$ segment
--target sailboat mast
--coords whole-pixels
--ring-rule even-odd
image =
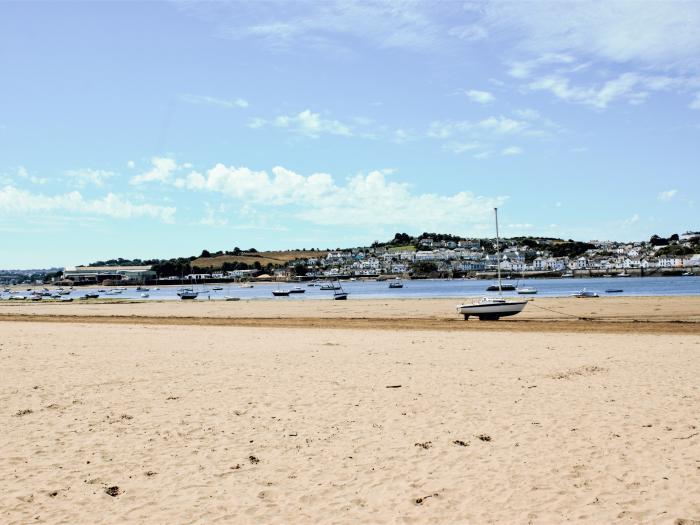
[[[497,267],[498,285],[499,291],[499,295],[502,295],[501,270],[500,272],[500,244],[498,222],[498,209],[494,208],[495,215],[496,231],[496,247]]]

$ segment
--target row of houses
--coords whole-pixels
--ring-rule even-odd
[[[593,241],[598,245],[577,258],[554,257],[546,251],[535,251],[525,246],[506,246],[499,255],[486,253],[484,250],[457,246],[453,248],[386,250],[352,250],[328,252],[325,257],[316,257],[302,261],[310,271],[320,275],[374,275],[384,273],[405,273],[421,262],[432,262],[442,271],[474,272],[495,270],[500,266],[503,271],[518,272],[534,271],[538,272],[586,270],[619,270],[665,268],[686,268],[700,266],[700,255],[679,256],[656,256],[659,247],[644,246],[642,242],[625,244]]]

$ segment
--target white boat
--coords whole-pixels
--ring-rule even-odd
[[[141,296],[143,298],[147,298],[149,297],[149,293],[142,293]]]
[[[600,296],[597,293],[592,291],[587,291],[584,287],[584,289],[580,291],[573,294],[572,293],[572,297],[583,298],[596,298]]]
[[[623,272],[616,275],[619,277],[631,277],[631,274],[625,273],[627,272]]]
[[[521,295],[528,295],[537,294],[538,292],[539,291],[535,288],[529,287],[518,287],[520,288],[516,288],[516,292]]]
[[[253,284],[249,283],[243,283],[238,286],[241,288],[253,288],[254,286]]]
[[[476,316],[481,320],[497,320],[501,317],[515,315],[523,310],[528,301],[508,301],[501,297],[496,298],[484,297],[469,304],[462,304],[457,307],[458,313],[462,314],[467,321],[470,316]]]
[[[193,290],[195,289],[191,288],[181,288],[177,293],[181,300],[193,300],[197,298],[199,293]]]
[[[219,291],[223,290],[223,287],[219,286],[216,286],[211,289],[214,291]]]
[[[295,294],[301,294],[305,293],[305,289],[304,289],[301,287],[298,286],[293,288],[290,291],[290,293]]]
[[[527,301],[508,301],[502,297],[501,292],[503,288],[501,280],[500,264],[497,264],[497,269],[499,296],[495,298],[484,297],[476,300],[472,303],[467,303],[456,306],[458,313],[464,316],[464,320],[468,320],[470,316],[476,316],[481,320],[497,320],[501,317],[515,315],[521,312],[527,304]],[[500,242],[498,226],[498,219],[497,208],[494,208],[496,229],[496,248],[497,260],[500,260]]]
[[[573,278],[574,276],[572,272],[567,272],[561,275],[562,278]]]
[[[403,287],[403,283],[399,280],[395,280],[389,283],[389,288],[394,289],[404,288]]]
[[[332,290],[339,290],[340,288],[340,283],[337,284],[333,283],[328,283],[320,286],[320,290],[325,290],[323,291]]]
[[[225,295],[227,296],[224,296],[225,301],[239,301],[240,299],[240,297]]]

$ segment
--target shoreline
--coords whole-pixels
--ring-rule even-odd
[[[39,322],[62,323],[252,327],[263,328],[284,328],[400,330],[467,332],[481,331],[542,332],[564,332],[700,334],[700,296],[649,296],[645,297],[604,297],[593,299],[561,298],[540,298],[531,300],[523,313],[496,321],[463,320],[456,312],[457,301],[453,298],[441,299],[428,298],[360,299],[339,303],[325,299],[283,302],[272,299],[253,299],[234,302],[214,301],[175,302],[169,301],[92,300],[78,303],[0,303],[0,322]]]

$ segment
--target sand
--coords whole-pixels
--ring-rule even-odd
[[[557,320],[529,310],[519,322],[457,322],[463,328],[430,330],[427,322],[447,323],[452,314],[440,311],[453,300],[323,303],[257,301],[234,303],[93,304],[0,306],[0,523],[555,523],[572,520],[584,523],[672,523],[680,519],[700,519],[700,337],[697,332],[698,298],[615,298],[594,303],[581,300],[547,305],[576,316],[609,316],[603,329],[585,329],[603,321]],[[636,323],[615,313],[623,300],[644,320]],[[271,325],[276,316],[299,323],[294,327]],[[418,329],[403,325],[399,313],[420,322]],[[237,318],[261,323],[250,327],[232,324]],[[668,333],[667,326],[691,327],[689,332]],[[544,330],[560,321],[573,329]],[[638,326],[658,326],[663,329],[641,333]],[[214,318],[229,324],[204,323]]]
[[[457,299],[352,299],[347,301],[275,299],[231,302],[219,301],[144,301],[102,300],[78,301],[73,303],[0,301],[0,321],[42,321],[65,322],[88,321],[92,323],[124,323],[193,325],[246,326],[274,328],[282,327],[371,329],[464,331],[505,330],[545,332],[606,332],[686,333],[700,335],[700,295],[675,297],[608,297],[592,299],[562,298],[533,298],[523,312],[517,316],[504,318],[497,322],[481,322],[475,319],[465,322],[456,312]]]

